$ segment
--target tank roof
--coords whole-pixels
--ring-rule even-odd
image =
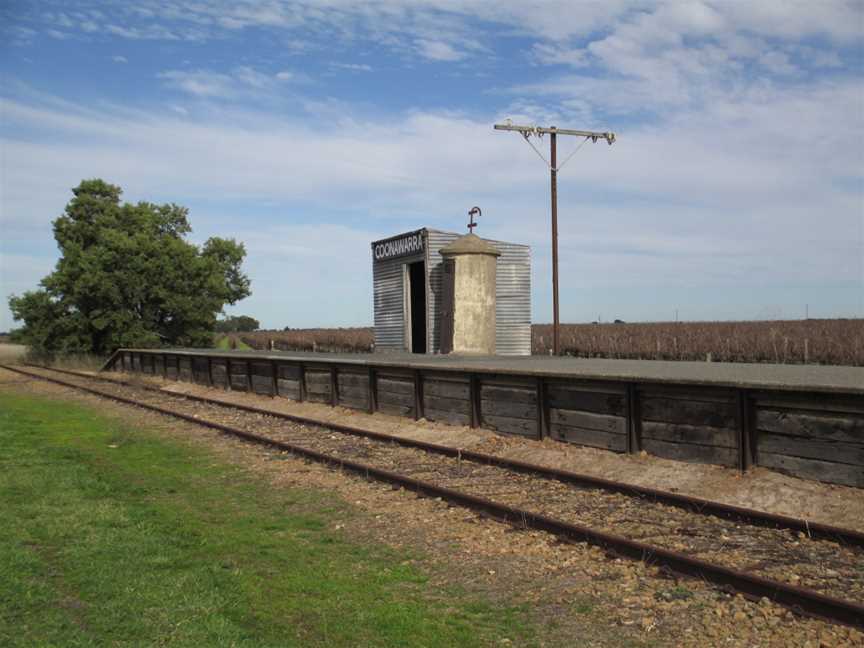
[[[496,256],[501,256],[501,252],[493,245],[489,242],[472,233],[470,233],[457,239],[439,250],[439,253],[444,256],[471,254],[482,254]]]

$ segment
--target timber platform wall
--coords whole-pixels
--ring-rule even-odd
[[[683,385],[655,384],[633,380],[582,380],[578,378],[508,375],[471,370],[438,370],[350,364],[322,360],[313,362],[228,356],[120,350],[110,368],[120,371],[137,372],[219,388],[383,413],[493,430],[499,433],[537,439],[545,438],[622,453],[646,453],[675,460],[713,464],[746,470],[754,464],[803,478],[864,488],[864,399],[861,395],[719,387],[694,384]]]

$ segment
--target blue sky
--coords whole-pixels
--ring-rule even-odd
[[[190,207],[194,241],[229,235],[245,242],[253,295],[230,310],[255,316],[267,327],[368,325],[372,319],[370,240],[425,226],[462,232],[470,206],[482,206],[480,235],[533,245],[533,321],[551,320],[548,168],[518,135],[491,130],[501,120],[617,132],[616,144],[587,143],[560,172],[561,296],[563,321],[629,320],[708,319],[803,317],[864,316],[864,4],[860,2],[483,2],[470,0],[250,2],[9,2],[0,7],[0,169],[0,331],[13,326],[5,297],[35,288],[57,259],[51,228],[81,178],[99,177],[123,187],[127,201],[173,202]],[[560,138],[559,160],[579,142]]]

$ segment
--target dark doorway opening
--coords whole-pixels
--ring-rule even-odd
[[[426,324],[427,320],[426,313],[425,274],[425,263],[421,261],[409,264],[410,304],[411,340],[411,352],[426,354]]]

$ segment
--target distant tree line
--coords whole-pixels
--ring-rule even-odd
[[[229,316],[222,319],[217,319],[214,332],[221,333],[253,332],[260,328],[260,324],[258,320],[249,316],[242,315],[240,316]]]

